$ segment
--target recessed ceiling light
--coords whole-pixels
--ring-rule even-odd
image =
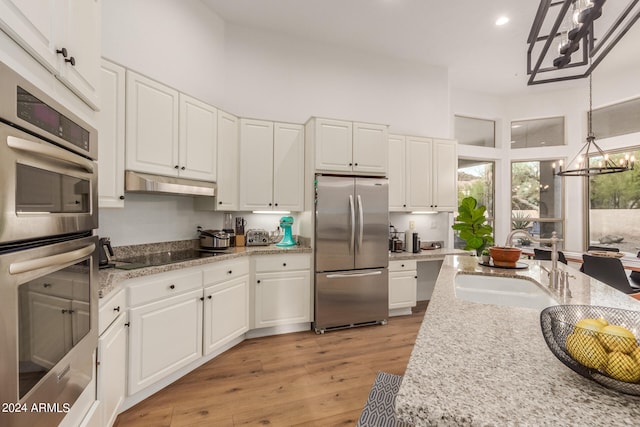
[[[497,26],[501,26],[504,25],[509,22],[509,18],[505,16],[501,16],[495,21],[495,25]]]

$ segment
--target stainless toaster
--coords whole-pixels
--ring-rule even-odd
[[[246,232],[246,246],[265,246],[270,244],[269,234],[266,230],[262,229],[251,229]]]

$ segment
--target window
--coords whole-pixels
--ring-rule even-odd
[[[593,110],[592,115],[592,123],[594,134],[599,139],[622,135],[631,133],[640,132],[640,98],[631,100]]]
[[[458,159],[458,205],[464,197],[473,197],[477,200],[479,205],[483,205],[487,207],[486,215],[489,223],[493,228],[494,224],[494,161]],[[458,237],[456,231],[454,246],[456,248],[464,248],[465,242]]]
[[[495,147],[495,121],[490,120],[465,117],[456,115],[454,118],[455,137],[459,144],[489,147]]]
[[[511,122],[511,149],[535,147],[540,147],[564,145],[564,117],[554,117],[550,118],[516,121]]]
[[[588,245],[617,247],[621,251],[637,254],[640,246],[640,169],[637,165],[633,171],[595,176],[589,178],[588,237]],[[622,153],[609,153],[612,160],[616,162],[626,154],[640,156],[640,149],[636,148],[635,151]],[[595,156],[590,159],[591,163],[595,165],[601,159]]]
[[[546,161],[524,161],[512,162],[511,181],[512,190],[511,199],[511,230],[518,229],[524,229],[535,237],[542,238],[550,238],[553,231],[556,231],[558,238],[563,238],[563,191],[561,178],[553,174],[552,164],[557,162],[555,159]],[[519,238],[513,243],[525,246],[535,244],[524,238]]]

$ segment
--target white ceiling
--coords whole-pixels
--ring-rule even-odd
[[[553,83],[527,87],[526,60],[527,39],[539,2],[534,0],[274,0],[201,0],[227,22],[321,42],[341,45],[382,55],[449,67],[451,87],[497,94],[511,94],[544,89],[576,86],[576,82]],[[638,63],[638,47],[640,43],[640,24],[636,24],[601,64],[599,68],[613,68],[628,65],[629,60]],[[506,15],[511,19],[506,25],[499,27],[494,24],[500,15]]]

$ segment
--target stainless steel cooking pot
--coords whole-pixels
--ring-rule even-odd
[[[222,231],[216,230],[204,230],[200,232],[200,244],[201,248],[212,249],[227,249],[230,245],[230,234]]]

